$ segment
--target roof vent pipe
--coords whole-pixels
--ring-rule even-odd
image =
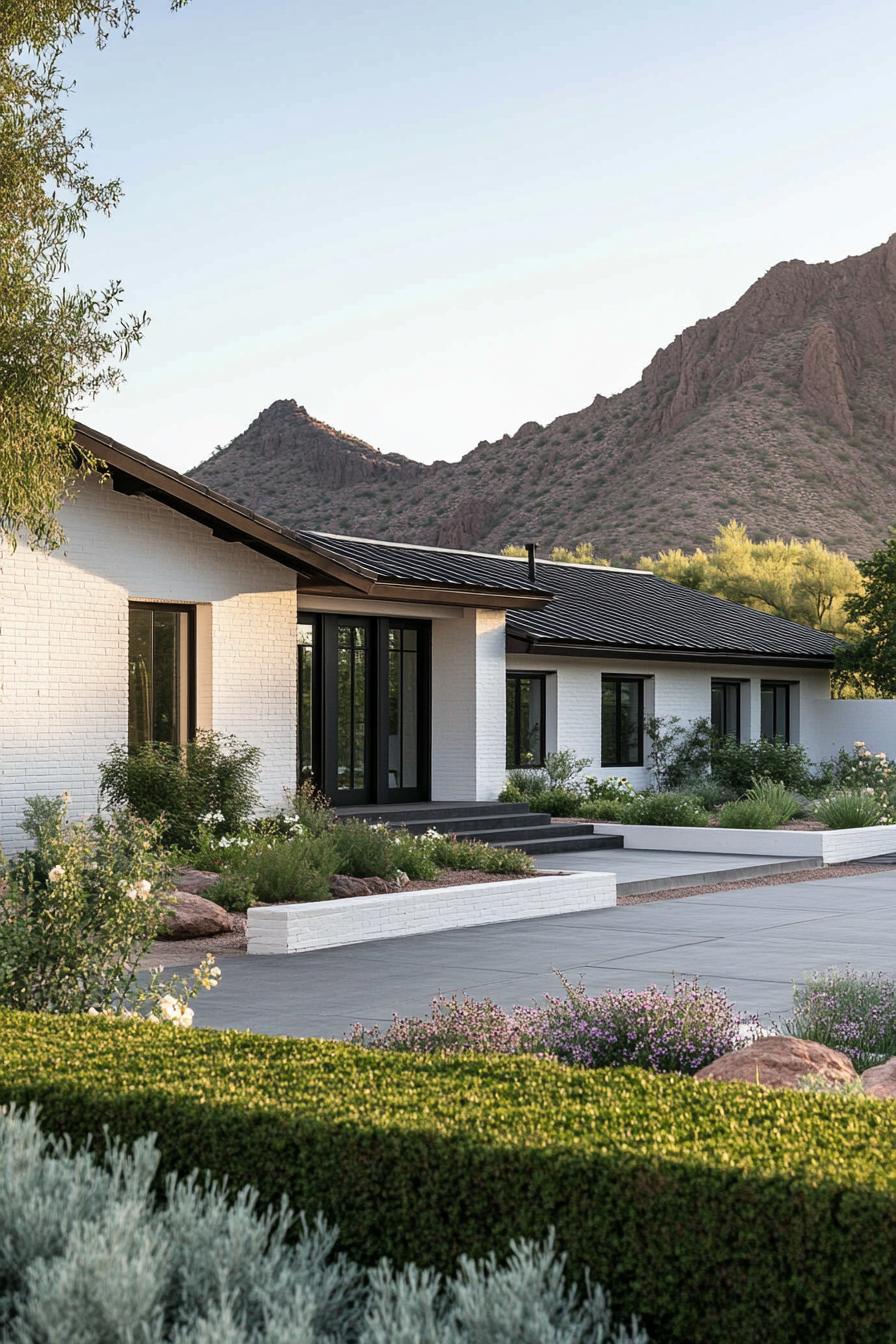
[[[528,576],[530,583],[535,584],[536,580],[536,561],[537,543],[529,542],[525,545],[528,561]]]

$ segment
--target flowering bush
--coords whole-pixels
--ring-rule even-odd
[[[590,997],[581,984],[574,986],[564,981],[566,998],[549,998],[544,1015],[543,1048],[563,1062],[590,1068],[633,1065],[659,1072],[692,1073],[722,1055],[740,1047],[758,1025],[755,1019],[740,1016],[724,993],[693,980],[676,982],[668,993],[654,985],[642,990],[607,991]]]
[[[814,816],[832,830],[872,826],[890,822],[891,818],[885,811],[885,802],[871,788],[856,790],[835,790],[815,805]]]
[[[874,797],[879,804],[880,820],[890,822],[896,815],[896,763],[890,761],[885,752],[872,753],[863,740],[854,742],[852,752],[842,750],[834,760],[831,772],[835,792],[859,792],[868,797]]]
[[[9,1007],[44,1011],[150,1015],[186,1026],[193,1018],[187,1002],[200,987],[212,988],[221,973],[208,960],[195,971],[193,981],[163,982],[157,972],[145,986],[137,980],[137,963],[159,932],[168,905],[170,886],[157,826],[125,812],[76,824],[67,823],[65,799],[29,798],[21,827],[35,844],[5,868],[0,886],[0,1003]]]
[[[353,1026],[348,1039],[355,1044],[403,1052],[438,1053],[476,1052],[505,1054],[538,1053],[542,1050],[542,1014],[538,1009],[515,1008],[507,1012],[488,998],[481,1001],[466,997],[438,995],[433,1001],[429,1018],[404,1018],[394,1015],[390,1026],[384,1030],[376,1026],[367,1028],[358,1023]]]
[[[588,776],[585,780],[585,796],[589,801],[608,800],[617,800],[626,801],[634,798],[636,790],[626,777],[619,776],[610,776],[603,778]]]
[[[847,1055],[860,1071],[896,1054],[896,980],[882,973],[858,972],[850,968],[833,968],[808,975],[804,984],[795,986],[793,995],[794,1007],[792,1018],[780,1027],[781,1032],[804,1039],[813,1040],[841,1051]]]
[[[693,1073],[707,1063],[743,1045],[758,1029],[758,1020],[739,1015],[723,992],[698,985],[697,980],[677,982],[668,994],[655,986],[643,990],[609,991],[589,997],[581,984],[574,986],[563,980],[566,998],[547,996],[545,1007],[504,1010],[489,1000],[437,996],[428,1018],[401,1018],[395,1015],[389,1028],[354,1026],[349,1038],[352,1043],[397,1051],[429,1053],[468,1051],[507,1054],[526,1053],[550,1056],[563,1063],[590,1068],[633,1065],[659,1072]]]

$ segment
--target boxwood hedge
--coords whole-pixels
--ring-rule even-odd
[[[312,1211],[320,1209],[340,1226],[345,1250],[371,1263],[383,1255],[451,1268],[459,1253],[501,1252],[513,1236],[542,1237],[552,1224],[576,1274],[584,1270],[608,1287],[620,1312],[637,1312],[655,1340],[683,1344],[867,1343],[896,1338],[896,1108],[887,1102],[717,1084],[627,1070],[581,1071],[522,1057],[424,1057],[376,1052],[332,1042],[177,1029],[148,1024],[0,1012],[0,1101],[39,1102],[45,1126],[80,1140],[106,1126],[126,1139],[155,1130],[165,1165],[185,1172],[197,1166]]]

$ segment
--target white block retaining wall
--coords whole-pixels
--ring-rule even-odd
[[[248,953],[253,954],[291,953],[457,928],[468,927],[609,907],[616,905],[616,881],[614,873],[579,872],[575,873],[315,902],[251,907],[248,913]]]
[[[762,830],[713,827],[658,826],[600,823],[595,827],[598,834],[623,835],[625,850],[662,850],[680,852],[767,856],[771,858],[792,857],[815,857],[823,864],[846,862],[896,851],[896,825],[825,831]]]

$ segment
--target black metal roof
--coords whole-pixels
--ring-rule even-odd
[[[637,651],[706,657],[713,655],[830,666],[837,641],[832,636],[793,622],[663,580],[648,572],[539,561],[536,570],[536,588],[553,596],[542,608],[507,612],[507,632],[536,648],[580,646],[582,650]],[[298,534],[316,548],[323,548],[345,561],[375,572],[378,579],[410,583],[491,587],[505,591],[519,589],[532,592],[524,559],[302,532]]]
[[[505,592],[517,592],[534,595],[540,592],[547,602],[552,596],[552,588],[541,573],[535,585],[530,583],[526,564],[501,556],[332,535],[313,531],[299,531],[296,535],[319,552],[325,551],[333,556],[374,574],[379,582],[431,584],[441,587],[475,588]]]

